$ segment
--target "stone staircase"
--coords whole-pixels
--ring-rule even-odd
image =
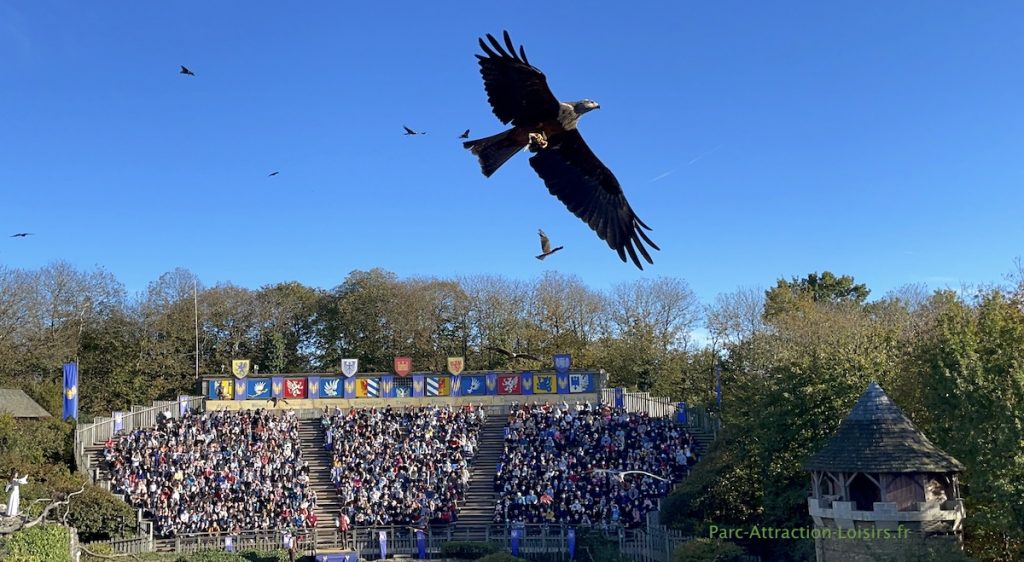
[[[317,506],[314,512],[318,519],[316,527],[319,541],[328,544],[334,538],[334,517],[340,513],[341,503],[336,490],[330,478],[333,454],[324,449],[325,437],[319,418],[300,420],[299,435],[303,457],[309,464],[310,487],[317,493]]]
[[[494,481],[497,465],[500,461],[504,450],[504,427],[506,420],[504,416],[493,415],[487,418],[478,436],[478,450],[473,462],[473,468],[464,503],[460,506],[456,528],[465,529],[484,527],[492,523],[495,502]],[[482,528],[480,532],[482,541],[483,533]]]

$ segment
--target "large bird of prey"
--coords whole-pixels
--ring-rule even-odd
[[[402,126],[405,130],[405,135],[423,135],[428,134],[425,132],[418,132],[406,126]]]
[[[626,262],[626,254],[638,268],[643,269],[638,253],[649,263],[654,264],[644,243],[659,250],[643,230],[652,230],[637,217],[627,201],[617,179],[589,148],[577,129],[578,120],[584,114],[601,106],[590,99],[561,103],[550,90],[543,72],[530,64],[521,45],[517,52],[506,30],[503,45],[490,34],[478,41],[485,55],[477,55],[488,99],[494,113],[502,123],[514,125],[511,129],[489,137],[465,142],[464,146],[478,157],[484,175],[488,177],[520,150],[527,147],[535,154],[528,161],[550,191],[574,214],[585,222]]]
[[[31,235],[34,233],[20,232],[22,233],[17,233],[10,236],[12,237],[21,237],[23,238]]]
[[[563,245],[552,249],[549,239],[541,229],[538,229],[538,233],[540,238],[542,254],[535,257],[539,260],[544,260],[548,256],[564,248]]]
[[[468,129],[464,131],[458,138],[463,139],[467,139],[469,138],[470,130]]]
[[[486,349],[498,352],[508,357],[513,360],[520,359],[528,359],[536,361],[541,361],[541,359],[533,355],[525,353],[518,353],[512,352],[500,347],[492,346],[487,346]]]
[[[190,76],[196,76],[193,72],[183,65],[180,65],[181,71],[178,73]]]

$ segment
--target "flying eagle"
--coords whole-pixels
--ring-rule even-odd
[[[277,175],[281,172],[277,171],[274,171],[268,175],[268,177],[272,177]]]
[[[470,130],[468,129],[464,131],[458,138],[463,139],[467,139],[469,138]]]
[[[549,239],[541,229],[538,229],[541,244],[542,254],[535,257],[539,260],[544,260],[548,256],[564,248],[563,245],[552,249]]]
[[[487,346],[486,349],[498,352],[508,357],[513,360],[520,359],[527,359],[537,361],[541,361],[541,359],[533,355],[524,353],[518,353],[512,352],[500,347],[492,346]]]
[[[424,135],[427,133],[425,132],[418,132],[406,126],[402,126],[405,130],[405,135]]]
[[[183,65],[180,65],[181,71],[178,73],[190,76],[196,76],[193,72]]]
[[[21,237],[23,238],[31,235],[34,233],[20,232],[22,233],[17,233],[10,236],[12,237]]]
[[[529,159],[530,165],[543,180],[552,195],[556,196],[570,211],[585,222],[626,262],[626,253],[638,268],[643,269],[637,251],[648,263],[654,264],[643,242],[656,250],[660,249],[643,231],[652,229],[637,217],[627,201],[618,181],[612,173],[593,153],[577,130],[577,122],[583,114],[600,107],[597,102],[587,99],[574,102],[560,102],[549,89],[544,74],[529,63],[522,45],[517,52],[507,30],[504,34],[504,47],[493,35],[487,34],[489,44],[480,38],[479,44],[486,55],[477,55],[488,99],[495,115],[505,124],[512,124],[513,128],[493,136],[465,142],[464,146],[478,157],[484,175],[488,177],[521,149],[528,147],[534,155]]]

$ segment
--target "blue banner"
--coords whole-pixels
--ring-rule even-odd
[[[247,388],[246,381],[240,379],[234,386],[234,396],[235,400],[245,400],[247,397]]]
[[[486,375],[486,381],[487,395],[497,395],[497,374],[492,372]]]
[[[394,375],[383,375],[381,379],[380,398],[395,398],[394,381]]]
[[[571,354],[555,354],[553,357],[554,367],[557,373],[561,373],[564,374],[568,372],[571,366]]]
[[[239,381],[239,384],[247,384],[247,394],[249,399],[254,399],[269,400],[272,395],[271,381],[267,379],[250,379],[244,382]]]
[[[511,531],[511,547],[512,555],[518,557],[519,553],[520,540],[523,533],[523,529],[513,528]]]
[[[69,417],[74,418],[77,423],[78,416],[78,400],[79,396],[78,379],[78,367],[77,363],[68,363],[63,366],[63,376],[64,388],[63,412],[62,419],[66,421]]]
[[[721,369],[719,364],[715,361],[714,370],[716,381],[716,401],[719,408],[721,408],[722,402],[721,379],[720,381],[721,373]]]
[[[284,384],[284,377],[276,376],[271,379],[272,383],[272,387],[271,391],[274,398],[283,398]]]
[[[379,534],[380,554],[382,559],[386,559],[387,551],[387,535],[385,531],[380,531]]]
[[[556,373],[557,385],[557,394],[565,394],[569,393],[569,377],[568,373]]]
[[[418,559],[424,560],[427,559],[426,550],[426,534],[421,530],[416,530],[416,537],[418,553]]]
[[[218,387],[218,381],[214,380],[210,380],[205,382],[207,389],[207,398],[211,400],[216,400],[218,397],[217,393]]]
[[[346,378],[343,382],[343,390],[345,399],[352,399],[356,398],[356,378]]]
[[[569,556],[569,560],[574,560],[575,553],[576,547],[576,534],[574,528],[569,528],[567,531],[567,537]]]
[[[344,390],[341,377],[327,377],[320,380],[319,398],[342,398]]]
[[[420,398],[424,397],[424,390],[425,386],[424,375],[419,375],[415,374],[412,376],[413,382],[413,392],[412,396],[415,398]]]
[[[461,396],[483,396],[488,394],[487,389],[487,377],[483,375],[472,375],[468,376],[462,376],[462,379],[460,393]]]
[[[521,373],[520,378],[521,376],[520,394],[525,395],[534,395],[534,387],[533,376],[532,372],[527,371]]]
[[[616,387],[614,390],[614,408],[624,408],[624,400],[625,388],[621,387]]]
[[[307,376],[307,398],[317,398],[320,392],[321,380],[319,376]]]
[[[113,430],[115,434],[123,430],[124,428],[124,412],[112,412]]]
[[[569,380],[569,393],[587,393],[594,392],[594,377],[588,373],[586,374],[571,374],[568,376]]]
[[[454,375],[451,377],[450,388],[450,396],[455,397],[461,396],[461,391],[462,379],[461,375]]]

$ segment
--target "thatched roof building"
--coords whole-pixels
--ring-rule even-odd
[[[33,419],[48,418],[52,415],[28,396],[24,391],[17,389],[4,389],[0,388],[0,415],[7,414],[19,419]]]

